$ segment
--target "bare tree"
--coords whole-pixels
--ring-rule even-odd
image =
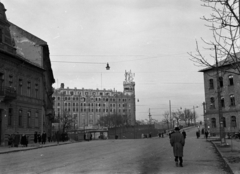
[[[178,109],[176,112],[172,112],[172,115],[175,120],[176,120],[177,124],[178,127],[179,125],[179,121],[183,114],[183,112],[182,111]]]
[[[163,117],[164,117],[162,121],[162,122],[167,124],[168,129],[169,129],[171,120],[170,119],[170,114],[167,110],[165,113],[164,111]]]
[[[76,116],[72,116],[72,115],[66,112],[64,112],[62,117],[59,118],[61,125],[63,134],[66,130],[69,130],[72,126],[72,125],[76,123],[77,116],[76,118]]]
[[[236,43],[240,40],[239,33],[239,29],[240,23],[239,16],[240,18],[239,12],[240,14],[239,0],[200,0],[203,2],[202,6],[211,9],[212,13],[208,16],[203,16],[201,19],[207,22],[207,27],[212,31],[213,35],[212,40],[208,41],[202,38],[201,39],[206,46],[204,49],[212,51],[212,54],[210,54],[210,58],[216,59],[216,55],[220,63],[219,62],[220,67],[222,65],[230,64],[232,68],[236,70],[233,73],[230,69],[231,73],[240,74],[240,63],[239,65],[240,56],[239,52],[240,44]],[[196,40],[196,52],[194,55],[192,52],[188,53],[191,57],[191,60],[197,65],[211,68],[215,68],[216,65],[212,65],[209,59],[202,54],[199,47],[199,44]],[[216,46],[216,54],[215,56],[214,46]],[[225,71],[229,71],[226,68]]]

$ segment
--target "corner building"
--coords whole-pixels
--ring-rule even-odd
[[[216,68],[207,68],[199,71],[203,72],[204,78],[205,100],[204,113],[204,117],[205,127],[214,135],[219,134],[220,128],[220,123],[221,121],[225,133],[234,132],[238,132],[240,129],[240,87],[239,89],[240,83],[240,77],[237,70],[232,68],[231,60],[226,59],[219,62],[219,81],[221,97],[220,107],[218,104],[217,81],[217,74]],[[219,119],[218,108],[221,107],[223,116],[222,120]],[[240,53],[238,53],[237,56],[240,57]]]
[[[55,81],[53,75],[50,62],[48,46],[46,42],[8,21],[5,13],[6,9],[2,3],[0,3],[0,144],[6,146],[9,135],[18,132],[21,134],[26,134],[31,142],[35,131],[39,132],[46,131],[49,135],[51,132],[51,122],[54,118],[52,95],[53,92],[52,85]]]
[[[109,115],[126,115],[128,119],[128,125],[134,125],[136,119],[135,110],[135,82],[126,80],[123,83],[124,88],[123,92],[118,92],[113,90],[85,89],[84,88],[80,89],[75,88],[73,89],[65,88],[63,82],[60,88],[55,90],[53,96],[55,99],[55,105],[54,105],[56,120],[58,116],[62,116],[64,110],[73,116],[77,116],[77,122],[75,125],[75,129],[88,129],[99,128],[100,125],[97,124],[100,117],[103,117]]]

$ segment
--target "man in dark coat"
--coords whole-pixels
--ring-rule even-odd
[[[18,147],[18,146],[20,142],[20,137],[19,132],[17,132],[14,137],[14,147]]]
[[[34,143],[37,143],[38,135],[36,131],[34,134]]]
[[[42,135],[42,144],[45,144],[46,142],[46,140],[47,136],[45,130]]]
[[[186,133],[184,129],[182,132],[182,134],[184,138],[185,140],[186,138]]]
[[[180,162],[180,167],[183,167],[183,158],[182,160],[183,154],[183,148],[185,144],[185,140],[183,136],[180,132],[179,126],[175,128],[175,133],[171,135],[170,143],[173,148],[173,154],[174,152],[176,166],[178,166],[178,158]]]

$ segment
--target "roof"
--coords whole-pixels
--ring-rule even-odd
[[[240,63],[240,52],[236,53],[234,54],[236,55],[228,55],[226,59],[225,57],[225,59],[218,62],[218,67],[222,67],[232,65],[230,64],[234,64],[238,62]],[[212,67],[208,67],[201,70],[198,71],[200,72],[204,72],[210,70],[211,70],[216,67],[216,64],[212,65]],[[234,60],[235,59],[237,60]]]

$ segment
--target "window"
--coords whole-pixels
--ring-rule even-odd
[[[215,107],[215,100],[212,96],[210,99],[210,109],[214,109]]]
[[[27,96],[29,96],[30,98],[31,94],[31,83],[32,82],[28,81],[27,86]]]
[[[29,110],[27,113],[27,126],[29,129],[30,125],[31,114]]]
[[[236,121],[236,117],[235,116],[231,116],[231,127],[237,127]]]
[[[57,103],[58,106],[60,106],[60,103]]]
[[[234,85],[233,79],[233,75],[230,75],[228,76],[229,80],[229,84],[230,86]]]
[[[221,97],[221,107],[223,107],[224,109],[225,105],[224,97]]]
[[[13,109],[11,108],[9,108],[8,111],[8,126],[12,126],[12,122],[13,112],[12,114]]]
[[[67,103],[63,103],[65,104],[66,107],[67,105]]]
[[[13,83],[13,76],[11,75],[9,75],[9,86],[12,87]]]
[[[216,118],[212,118],[211,120],[212,128],[216,128]]]
[[[38,92],[39,88],[38,90],[38,84],[35,84],[35,97],[38,98]]]
[[[19,79],[19,94],[22,95],[23,93],[22,94],[23,90],[22,92],[23,86],[22,88],[23,84],[23,80],[21,79]]]
[[[225,117],[222,117],[223,128],[224,127],[226,127],[226,121]]]
[[[23,126],[22,123],[22,110],[19,110],[19,117],[18,124],[19,122],[19,127]]]
[[[39,117],[39,113],[37,111],[35,114],[35,119],[34,123],[35,127],[39,127],[39,119],[38,121]]]
[[[3,43],[3,32],[1,28],[0,31],[0,43]]]
[[[4,74],[0,73],[0,90],[3,89],[4,83]]]
[[[209,89],[214,89],[214,86],[213,79],[209,79]]]
[[[235,99],[234,95],[230,95],[230,106],[235,106]]]
[[[70,103],[68,103],[68,106],[70,106]]]
[[[223,87],[223,77],[219,77],[219,83],[220,87]]]
[[[73,106],[75,106],[75,103],[73,103]]]

